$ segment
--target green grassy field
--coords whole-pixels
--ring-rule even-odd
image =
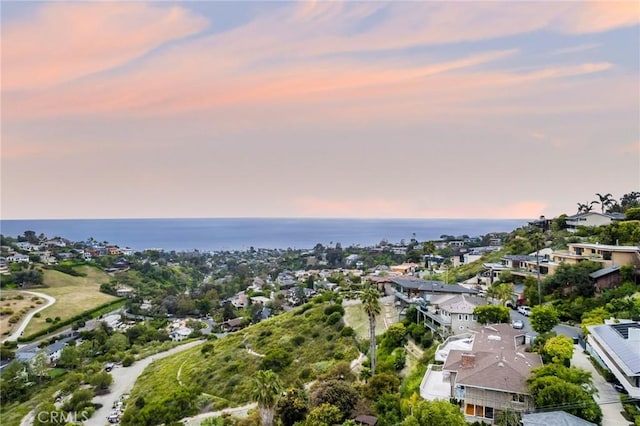
[[[365,339],[369,339],[369,321],[368,316],[363,309],[361,304],[351,304],[345,307],[345,323],[354,329],[358,338]],[[397,314],[394,307],[389,308],[381,304],[381,312],[376,317],[376,335],[379,336],[383,334],[386,330],[387,324],[389,325],[397,321]],[[388,312],[390,312],[390,316],[388,317]]]
[[[100,284],[109,282],[109,276],[99,269],[88,266],[81,266],[74,269],[87,275],[83,277],[77,277],[52,270],[44,270],[44,284],[48,287],[35,289],[36,291],[55,297],[56,301],[53,305],[42,311],[39,318],[32,318],[24,333],[27,336],[46,328],[52,324],[46,322],[46,318],[54,318],[58,317],[63,320],[119,298],[100,292]]]

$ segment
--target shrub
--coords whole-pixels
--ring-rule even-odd
[[[337,312],[341,315],[339,316],[343,316],[345,312],[344,308],[340,305],[335,304],[329,306],[324,309],[324,313],[326,316],[330,316],[332,314]]]
[[[333,325],[337,323],[341,320],[342,316],[342,315],[339,314],[341,313],[335,312],[333,313],[327,317],[326,316],[325,322],[329,325]]]
[[[281,348],[277,348],[271,350],[267,352],[261,362],[260,369],[265,370],[271,369],[275,372],[280,371],[284,368],[291,364],[293,360],[293,355],[289,352]]]
[[[214,347],[213,343],[207,343],[202,346],[201,351],[202,354],[206,354],[213,353],[214,351]]]
[[[347,326],[342,329],[340,334],[341,334],[342,337],[350,337],[355,336],[355,330],[352,328]]]
[[[53,319],[49,317],[48,316],[45,320],[45,322],[49,323],[53,323]]]
[[[298,335],[297,335],[291,339],[291,341],[294,345],[299,346],[303,344],[305,340],[304,336]]]
[[[133,356],[134,355],[128,355],[123,358],[122,363],[123,367],[127,367],[131,366],[134,362],[135,360]]]
[[[34,316],[35,318],[39,318],[41,317],[41,313],[39,312],[35,313]]]
[[[301,370],[299,376],[301,380],[305,380],[305,381],[311,377],[313,372],[311,368],[307,367]]]

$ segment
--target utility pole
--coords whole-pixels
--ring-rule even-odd
[[[538,299],[538,304],[540,305],[542,304],[541,299],[541,288],[540,271],[539,250],[539,241],[540,240],[536,239],[536,255],[537,275],[537,283]]]

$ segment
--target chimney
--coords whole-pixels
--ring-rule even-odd
[[[462,354],[461,360],[461,364],[462,368],[473,368],[475,365],[475,355],[471,354]]]

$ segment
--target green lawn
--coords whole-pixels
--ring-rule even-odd
[[[363,309],[361,304],[345,306],[345,323],[354,329],[358,338],[365,339],[369,339],[369,321],[368,316]],[[381,303],[381,312],[376,317],[376,335],[378,336],[383,334],[386,330],[387,325],[397,322],[398,317],[395,309],[393,306],[387,307]]]

